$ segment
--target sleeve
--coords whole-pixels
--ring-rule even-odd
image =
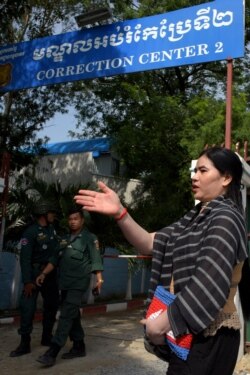
[[[33,282],[32,269],[32,260],[33,250],[36,242],[36,238],[35,231],[34,227],[30,227],[23,233],[23,237],[20,241],[21,248],[20,255],[20,261],[22,277],[23,284]]]
[[[166,251],[167,246],[168,246],[171,235],[180,225],[179,221],[169,226],[164,228],[157,232],[156,233],[154,238],[153,253],[152,259],[151,274],[149,288],[148,296],[150,301],[154,294],[157,285],[164,285],[164,287],[170,287],[171,278],[172,274],[172,251]]]
[[[168,315],[170,323],[174,336],[179,336],[186,333],[191,332],[196,334],[207,328],[214,319],[227,300],[229,293],[233,269],[236,264],[244,257],[244,253],[246,249],[246,233],[244,219],[231,210],[218,211],[209,224],[205,234],[203,242],[197,258],[195,272],[170,306],[168,310]]]
[[[103,264],[99,248],[99,243],[97,238],[94,234],[90,234],[88,244],[90,257],[91,265],[91,272],[99,271],[103,271]]]
[[[58,247],[54,252],[54,253],[49,259],[49,264],[50,262],[53,266],[57,267],[59,262],[59,254],[60,250]]]
[[[157,285],[161,285],[168,286],[170,285],[171,276],[172,272],[172,253],[166,253],[166,245],[169,239],[171,233],[174,227],[166,227],[155,233],[153,249],[152,258],[151,273],[149,287],[148,296],[150,301],[152,299]]]
[[[59,263],[60,257],[62,253],[67,247],[69,243],[67,237],[61,237],[61,238],[57,235],[56,234],[56,239],[53,250],[52,254],[49,258],[49,264],[50,262],[53,266],[57,267]]]

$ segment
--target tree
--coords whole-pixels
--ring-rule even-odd
[[[19,151],[20,145],[29,145],[34,140],[33,135],[57,110],[63,111],[69,102],[77,109],[78,128],[70,134],[76,137],[109,135],[114,139],[114,146],[121,156],[127,168],[128,177],[143,179],[148,199],[137,201],[146,224],[151,228],[155,228],[177,217],[190,206],[192,200],[189,191],[189,167],[191,158],[195,158],[206,143],[221,143],[224,138],[225,94],[226,66],[225,61],[151,71],[74,83],[58,85],[5,95],[2,105],[3,110],[0,123],[2,132],[1,150],[6,148],[13,154]],[[61,2],[59,10],[54,4],[47,1],[24,1],[20,2],[6,1],[1,9],[5,9],[8,21],[6,28],[1,31],[1,35],[10,35],[11,41],[32,39],[38,37],[52,34],[55,30],[55,25],[65,17],[64,28],[68,30],[73,29],[72,12],[85,10],[97,2],[87,1],[80,3],[68,0]],[[148,16],[204,3],[204,1],[166,0],[160,2],[149,0],[138,2],[120,0],[113,3],[113,21]],[[247,127],[249,102],[249,86],[244,80],[249,69],[248,53],[245,59],[234,61],[235,98],[240,94],[241,100],[234,101],[234,127],[233,134],[238,140],[249,135]],[[18,18],[13,10],[13,4],[20,10]],[[98,1],[99,5],[108,5],[109,1]],[[247,13],[246,21],[248,26],[250,21]],[[14,30],[5,34],[6,29]],[[250,39],[247,33],[246,40]]]
[[[36,133],[43,127],[47,120],[51,118],[58,111],[64,113],[70,101],[71,84],[57,85],[6,93],[0,99],[0,158],[5,150],[12,155],[12,169],[23,166],[30,161],[32,154],[25,155],[20,148],[35,146],[33,147],[38,147],[42,144],[42,139],[37,139]],[[69,22],[73,12],[73,5],[68,1],[63,1],[59,8],[55,3],[48,1],[27,1],[6,1],[2,4],[0,9],[2,22],[0,29],[0,34],[2,38],[2,44],[10,44],[50,35],[55,32],[57,23],[64,20]]]
[[[42,151],[41,146],[47,139],[44,140],[37,138],[37,132],[42,129],[47,120],[51,118],[57,112],[65,113],[67,109],[67,105],[71,104],[75,92],[74,83],[69,83],[65,84],[55,85],[6,93],[0,97],[0,161],[5,153],[11,154],[11,170],[19,169],[33,161],[34,162],[38,153]],[[94,4],[88,0],[80,2],[72,0],[65,0],[60,2],[60,7],[55,2],[36,0],[23,0],[19,1],[11,0],[5,0],[0,6],[0,13],[2,21],[0,28],[1,45],[6,45],[35,39],[62,32],[73,30],[78,28],[75,21],[74,16],[85,11]],[[125,6],[134,3],[131,1],[125,1],[118,0],[115,6],[118,19]],[[107,5],[108,1],[98,1],[98,6],[103,5]],[[15,192],[22,195],[25,197],[25,191]],[[30,207],[29,202],[24,200],[28,210]],[[14,214],[16,206],[12,205]]]
[[[0,158],[4,150],[12,154],[12,168],[20,166],[30,161],[30,152],[27,162],[23,154],[20,156],[20,147],[40,146],[44,140],[37,139],[36,135],[43,127],[46,122],[57,112],[63,113],[67,112],[67,106],[71,104],[75,93],[75,87],[74,83],[62,84],[36,88],[7,93],[0,98]],[[59,7],[57,3],[46,0],[45,1],[37,0],[4,0],[0,6],[1,23],[0,32],[1,44],[6,45],[30,40],[64,32],[78,29],[75,19],[75,16],[86,11],[91,7],[108,5],[110,1],[96,1],[86,0],[81,2],[74,0],[62,0]],[[114,7],[117,19],[119,19],[120,15],[128,5],[132,6],[133,1],[125,1],[118,0]]]
[[[225,103],[227,64],[223,61],[164,69],[99,79],[88,82],[88,91],[77,90],[75,105],[78,115],[77,131],[71,133],[74,137],[107,135],[113,137],[115,147],[127,167],[128,177],[142,179],[147,193],[147,198],[138,201],[138,215],[140,222],[146,224],[148,228],[153,230],[174,220],[190,207],[192,200],[190,193],[190,163],[192,158],[196,158],[206,144],[223,144],[225,135]],[[233,106],[233,143],[249,139],[250,133],[246,125],[249,117],[249,91],[248,82],[243,80],[249,70],[249,59],[247,54],[245,59],[234,60],[234,80],[235,84]],[[174,10],[203,3],[205,1],[164,1],[158,2],[150,0],[137,3],[137,8],[127,9],[124,14],[137,18]],[[81,106],[82,101],[89,105]]]

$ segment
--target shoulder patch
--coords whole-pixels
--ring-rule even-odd
[[[27,245],[29,242],[27,238],[23,238],[20,240],[20,244],[23,246]]]

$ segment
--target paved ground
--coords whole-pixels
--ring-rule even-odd
[[[19,337],[17,334],[17,325],[13,324],[6,324],[0,325],[0,371],[1,375],[17,374],[22,375],[32,375],[36,374],[41,375],[137,375],[165,375],[167,365],[145,351],[142,336],[142,328],[139,322],[142,316],[142,309],[138,308],[133,310],[121,311],[86,315],[82,322],[85,329],[86,337],[87,356],[83,358],[79,358],[71,360],[62,360],[60,352],[55,367],[45,368],[36,361],[36,358],[44,352],[46,348],[40,346],[41,328],[41,323],[37,322],[34,325],[34,330],[32,336],[32,352],[24,356],[17,358],[10,358],[9,353],[19,344]],[[250,375],[250,354],[246,354],[237,364],[234,375]],[[68,341],[66,345],[62,350],[62,353],[69,350],[72,344]]]
[[[22,375],[23,374],[32,375],[36,374],[43,375],[47,374],[64,375],[110,375],[114,374],[125,375],[161,375],[166,374],[166,364],[145,351],[142,338],[142,328],[139,322],[142,315],[142,309],[135,310],[116,312],[99,315],[88,315],[83,321],[83,325],[85,329],[86,337],[87,356],[83,358],[79,358],[71,360],[63,360],[59,354],[57,362],[55,366],[50,368],[43,368],[35,359],[47,349],[40,346],[41,328],[41,323],[35,323],[32,338],[32,352],[19,358],[9,358],[9,352],[15,348],[19,342],[19,337],[17,334],[17,326],[13,325],[4,325],[0,326],[0,371],[1,375],[17,374]],[[62,353],[70,348],[71,344],[68,341],[66,347],[62,349]]]

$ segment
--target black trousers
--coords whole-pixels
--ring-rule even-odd
[[[180,360],[173,352],[171,355],[167,372],[167,375],[232,375],[237,361],[237,359],[240,341],[240,331],[224,327],[217,331],[216,335],[214,336],[205,337],[200,334],[195,336],[187,361]]]
[[[62,301],[60,310],[60,314],[56,331],[52,339],[52,343],[54,343],[61,347],[65,346],[68,336],[71,341],[82,341],[84,338],[84,331],[81,324],[80,307],[82,299],[84,292],[80,290],[62,290],[61,293]]]
[[[56,272],[52,271],[45,279],[41,287],[37,287],[34,291],[30,297],[26,297],[23,293],[21,296],[20,303],[20,313],[21,317],[20,322],[20,327],[18,331],[19,335],[26,335],[31,333],[33,328],[33,321],[36,310],[36,306],[38,294],[41,293],[43,300],[43,335],[48,337],[52,334],[52,330],[56,319],[56,315],[59,305],[59,292],[57,282],[57,276]]]

